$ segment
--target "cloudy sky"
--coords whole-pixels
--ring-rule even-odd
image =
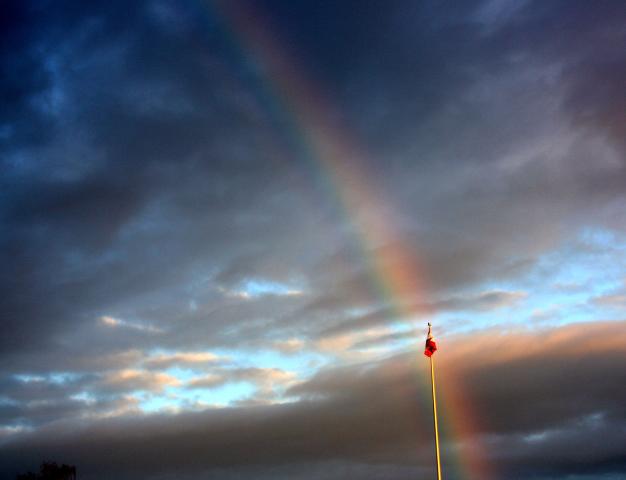
[[[236,1],[154,0],[138,1],[3,1],[0,31],[0,478],[10,479],[48,459],[76,465],[84,480],[299,479],[433,479],[434,460],[428,360],[422,354],[427,321],[434,324],[444,476],[448,479],[617,480],[626,477],[626,8],[623,1],[483,0],[469,1]]]

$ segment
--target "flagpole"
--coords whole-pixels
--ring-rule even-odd
[[[436,459],[437,467],[437,480],[441,480],[441,470],[440,457],[439,440],[438,423],[437,412],[436,395],[435,380],[434,367],[434,363],[433,354],[428,358],[430,359],[431,375],[432,398],[433,404],[434,432],[435,434]],[[429,334],[431,326],[429,322]]]

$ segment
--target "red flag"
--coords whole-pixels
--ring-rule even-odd
[[[424,356],[430,357],[434,354],[437,349],[437,347],[436,343],[433,338],[431,331],[431,326],[429,322],[428,326],[429,326],[427,338],[425,344]]]

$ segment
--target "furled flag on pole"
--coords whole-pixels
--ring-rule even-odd
[[[424,354],[429,358],[431,370],[432,399],[433,401],[433,415],[435,439],[436,462],[437,470],[437,480],[442,480],[439,443],[436,396],[435,384],[434,361],[432,356],[438,348],[432,336],[431,329],[431,324],[429,321],[428,326],[428,332],[426,341]]]
[[[437,346],[436,343],[433,338],[431,331],[431,325],[429,322],[428,327],[428,331],[427,338],[425,344],[425,348],[424,353],[427,357],[431,357],[435,352],[437,350]]]

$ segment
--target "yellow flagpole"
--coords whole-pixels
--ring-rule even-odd
[[[437,466],[437,480],[441,480],[442,478],[441,474],[440,453],[439,444],[438,421],[437,414],[436,393],[435,382],[434,367],[434,363],[433,354],[428,358],[430,359],[431,373],[432,398],[433,404],[434,431],[435,435],[436,458]],[[430,332],[430,324],[429,322],[429,334]]]

